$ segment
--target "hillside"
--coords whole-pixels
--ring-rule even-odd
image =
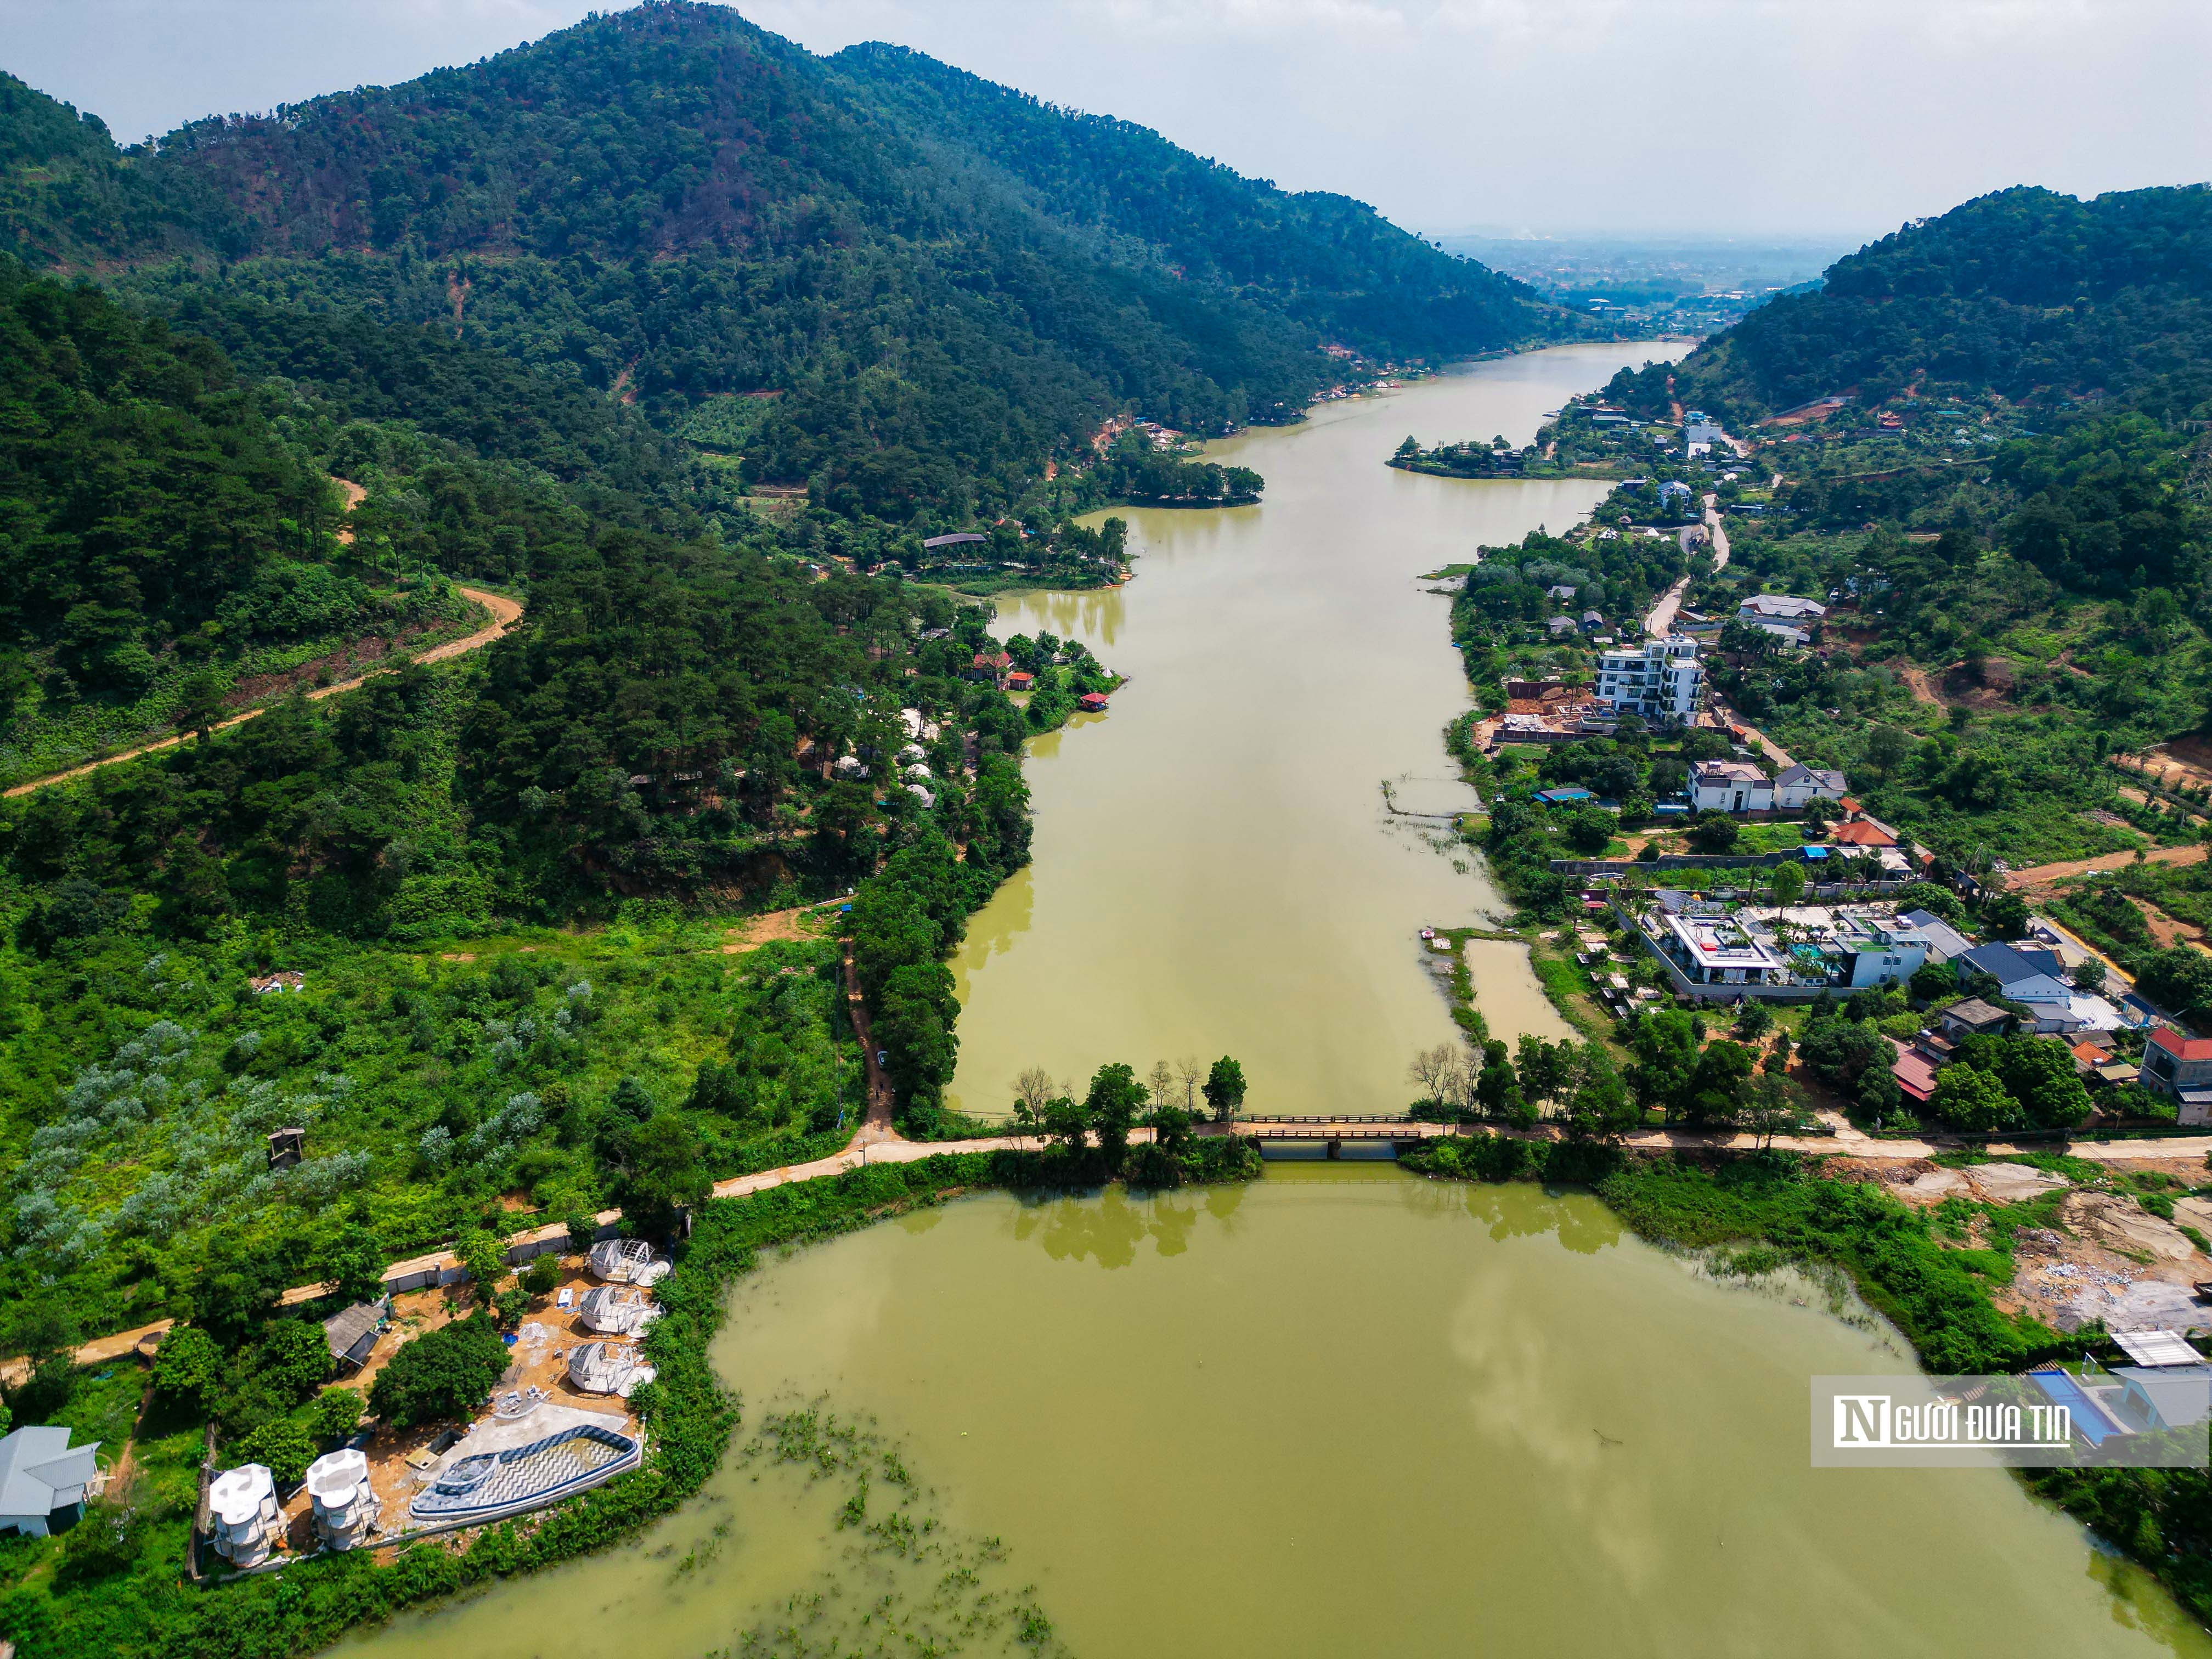
[[[1266,301],[1335,338],[1377,352],[1456,356],[1541,331],[1531,309],[1534,290],[1469,260],[1452,257],[1390,224],[1363,203],[1323,192],[1288,194],[1181,149],[1151,130],[1127,122],[1056,107],[903,48],[872,43],[846,49],[830,60],[859,89],[955,167],[981,160],[1003,171],[1043,213],[1087,233],[1102,258],[1151,259],[1181,283],[1226,285]]]
[[[1598,525],[1649,518],[1661,483],[1684,478],[1726,513],[1733,556],[1725,571],[1698,570],[1685,609],[1721,619],[1759,592],[1807,597],[1826,608],[1806,648],[1714,624],[1714,686],[1732,710],[1805,764],[1844,769],[1869,809],[1954,868],[1983,875],[2201,839],[2207,777],[2175,760],[2212,722],[2212,188],[2187,185],[2077,200],[2040,189],[2010,189],[1903,228],[1831,267],[1820,292],[1777,299],[1674,365],[1620,374],[1604,397],[1646,422],[1636,436],[1660,461],[1649,482],[1621,488],[1553,559],[1592,566]],[[2118,888],[2197,924],[2203,878],[2127,872],[2045,898],[2178,1016],[2212,1023],[2212,959],[2166,920],[2149,926]],[[1692,456],[1676,422],[1692,408],[1721,420],[1730,440]],[[2129,756],[2150,754],[2151,787]],[[1499,646],[1526,649],[1509,626]]]
[[[2028,186],[2001,191],[1905,228],[1831,266],[1819,291],[1778,298],[1692,354],[1674,371],[1678,395],[1738,423],[1839,393],[1869,406],[1906,390],[1994,392],[2011,402],[2053,405],[2067,398],[2094,398],[2172,419],[2212,398],[2212,185],[2115,192],[2086,201]]]
[[[27,155],[68,154],[69,191],[32,185],[28,163],[15,167],[13,240],[46,259],[133,266],[126,287],[179,279],[149,270],[179,251],[197,255],[188,280],[295,308],[362,308],[380,322],[441,325],[637,406],[669,428],[728,392],[780,392],[720,447],[743,456],[744,483],[805,484],[846,516],[946,525],[1013,506],[1053,459],[1080,464],[1100,423],[1123,410],[1199,433],[1293,416],[1346,369],[1318,348],[1339,335],[1379,357],[1460,356],[1587,326],[1477,265],[1449,258],[1340,198],[1292,196],[1197,160],[1144,130],[1052,110],[914,56],[868,48],[822,61],[721,8],[667,0],[586,23],[475,64],[290,106],[264,118],[210,117],[165,137],[149,155],[105,155],[95,126],[19,96],[5,115]],[[157,206],[88,240],[76,205],[105,191]],[[218,276],[206,254],[237,260]]]

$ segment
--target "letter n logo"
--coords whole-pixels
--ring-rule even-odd
[[[1836,1449],[1885,1447],[1890,1444],[1890,1397],[1887,1395],[1837,1395],[1833,1399],[1833,1444]]]

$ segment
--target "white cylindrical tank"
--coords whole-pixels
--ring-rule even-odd
[[[368,1458],[360,1449],[347,1447],[319,1457],[307,1471],[306,1484],[313,1503],[313,1518],[319,1538],[331,1549],[348,1549],[365,1541],[374,1533],[381,1509],[371,1481]]]
[[[216,1551],[238,1566],[248,1568],[267,1559],[281,1530],[281,1516],[276,1499],[273,1474],[266,1466],[251,1462],[219,1474],[209,1488],[211,1540]]]

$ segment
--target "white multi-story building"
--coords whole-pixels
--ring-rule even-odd
[[[1774,783],[1755,763],[1731,760],[1713,760],[1698,762],[1691,768],[1689,794],[1692,806],[1699,811],[1711,810],[1731,812],[1771,810],[1774,805]]]
[[[1687,725],[1695,716],[1702,700],[1705,679],[1697,641],[1686,639],[1647,640],[1639,645],[1607,650],[1601,653],[1595,694],[1611,703],[1618,714],[1636,714],[1647,721],[1663,726]]]

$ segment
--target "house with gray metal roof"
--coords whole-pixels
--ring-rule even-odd
[[[62,1426],[38,1425],[19,1429],[0,1439],[0,1530],[12,1529],[34,1538],[48,1535],[50,1522],[65,1516],[80,1508],[86,1497],[98,1493],[106,1478],[96,1463],[97,1442],[74,1448],[70,1447],[70,1430]]]

